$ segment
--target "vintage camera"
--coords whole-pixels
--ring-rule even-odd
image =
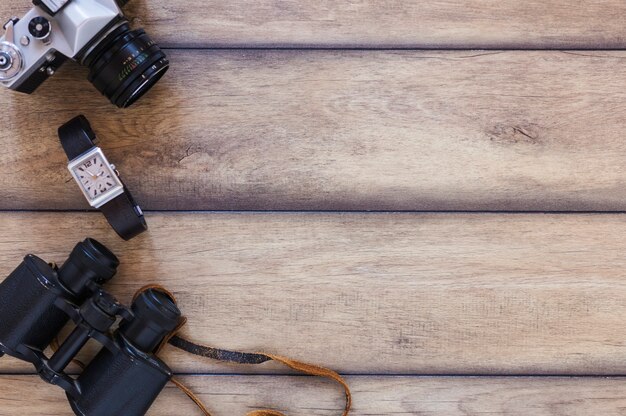
[[[121,108],[129,107],[148,91],[168,70],[169,62],[163,51],[142,29],[132,30],[121,9],[129,0],[33,0],[34,6],[22,19],[12,18],[4,25],[5,33],[0,40],[0,82],[11,89],[28,94],[32,93],[68,59],[72,59],[89,68],[89,81],[114,104]]]
[[[148,289],[138,295],[129,309],[121,304],[100,286],[113,278],[119,263],[114,254],[96,240],[88,239],[77,245],[64,265],[57,268],[32,255],[27,256],[22,263],[0,286],[0,356],[7,354],[33,364],[42,380],[63,388],[75,414],[81,416],[143,416],[171,378],[173,373],[166,364],[155,355],[160,346],[183,320],[179,309],[167,293],[157,289]],[[104,346],[78,377],[72,377],[64,371],[91,338]],[[51,357],[46,356],[45,349],[58,337],[61,330],[71,319],[75,328]],[[117,329],[112,330],[118,321]]]

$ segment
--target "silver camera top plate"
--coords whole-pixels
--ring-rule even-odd
[[[14,21],[11,30],[4,34],[0,41],[13,45],[20,52],[22,59],[22,70],[10,79],[1,82],[6,86],[13,89],[21,84],[23,80],[42,68],[49,59],[53,59],[56,52],[73,59],[84,49],[100,34],[123,14],[115,0],[71,0],[57,15],[51,16],[41,7],[35,6],[16,22]],[[34,39],[29,30],[29,24],[32,19],[44,16],[50,21],[51,31],[49,38],[45,41]],[[63,0],[52,1],[58,6],[62,6]]]

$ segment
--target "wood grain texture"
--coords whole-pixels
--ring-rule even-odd
[[[345,374],[626,374],[623,319],[626,309],[624,215],[605,215],[297,214],[167,214],[149,215],[150,232],[127,244],[117,239],[99,214],[0,214],[0,276],[6,276],[29,251],[51,261],[62,262],[74,244],[88,233],[113,248],[124,264],[110,288],[124,302],[139,288],[155,281],[174,291],[189,322],[184,334],[190,338],[219,347],[277,353],[331,367]],[[253,369],[202,362],[168,347],[164,357],[178,372],[280,372],[279,367],[261,366]],[[33,371],[9,359],[0,361],[0,371]]]
[[[354,391],[355,406],[353,416],[385,415],[456,416],[478,415],[553,416],[587,416],[593,414],[608,416],[623,416],[626,403],[626,383],[625,379],[501,378],[429,378],[407,377],[348,377]],[[279,409],[291,416],[337,416],[343,401],[330,385],[310,378],[245,376],[188,376],[180,378],[201,397],[215,416],[243,416],[252,409],[263,408]],[[35,376],[0,376],[0,416],[48,416],[71,416],[65,397],[57,388],[45,385]],[[200,416],[201,414],[183,394],[170,385],[156,401],[148,416]]]
[[[626,12],[626,5],[621,0],[584,0],[574,4],[567,0],[540,1],[536,0],[453,0],[431,1],[389,0],[326,0],[309,2],[296,0],[260,0],[253,2],[242,0],[209,0],[202,3],[186,0],[174,2],[150,0],[132,0],[127,8],[128,15],[139,26],[145,27],[161,44],[172,47],[396,47],[431,48],[624,48],[626,33],[623,23]],[[29,0],[19,0],[0,4],[0,16],[22,15],[30,6]]]
[[[134,110],[115,110],[82,78],[86,75],[77,67],[66,68],[32,97],[0,91],[7,120],[0,134],[0,146],[11,151],[0,153],[0,174],[6,179],[0,186],[0,209],[78,209],[88,207],[65,167],[66,161],[56,136],[56,127],[76,115],[77,101],[102,139],[101,146],[118,166],[146,210],[452,210],[625,211],[626,119],[625,82],[621,75],[626,52],[578,53],[544,52],[487,52],[229,51],[171,51],[172,71]]]

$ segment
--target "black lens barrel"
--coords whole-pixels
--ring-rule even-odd
[[[150,90],[169,68],[169,62],[165,54],[157,44],[147,35],[143,29],[131,30],[128,23],[123,23],[103,39],[94,50],[90,52],[83,62],[90,70],[88,78],[101,93],[111,100],[111,102],[121,108],[128,107]]]

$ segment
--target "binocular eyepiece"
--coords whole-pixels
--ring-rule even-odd
[[[87,239],[76,246],[65,263],[58,268],[33,255],[28,255],[0,286],[0,356],[6,354],[33,364],[41,378],[64,389],[74,413],[83,416],[143,416],[171,378],[172,373],[168,366],[155,355],[159,347],[170,334],[179,327],[183,319],[173,299],[166,293],[157,289],[149,289],[140,293],[129,308],[121,304],[101,287],[116,274],[119,261],[111,251],[95,240]],[[104,346],[78,377],[74,378],[65,373],[65,369],[91,338]],[[45,350],[58,336],[62,329],[71,319],[76,327],[50,358],[45,355]],[[118,329],[111,330],[118,321]]]

